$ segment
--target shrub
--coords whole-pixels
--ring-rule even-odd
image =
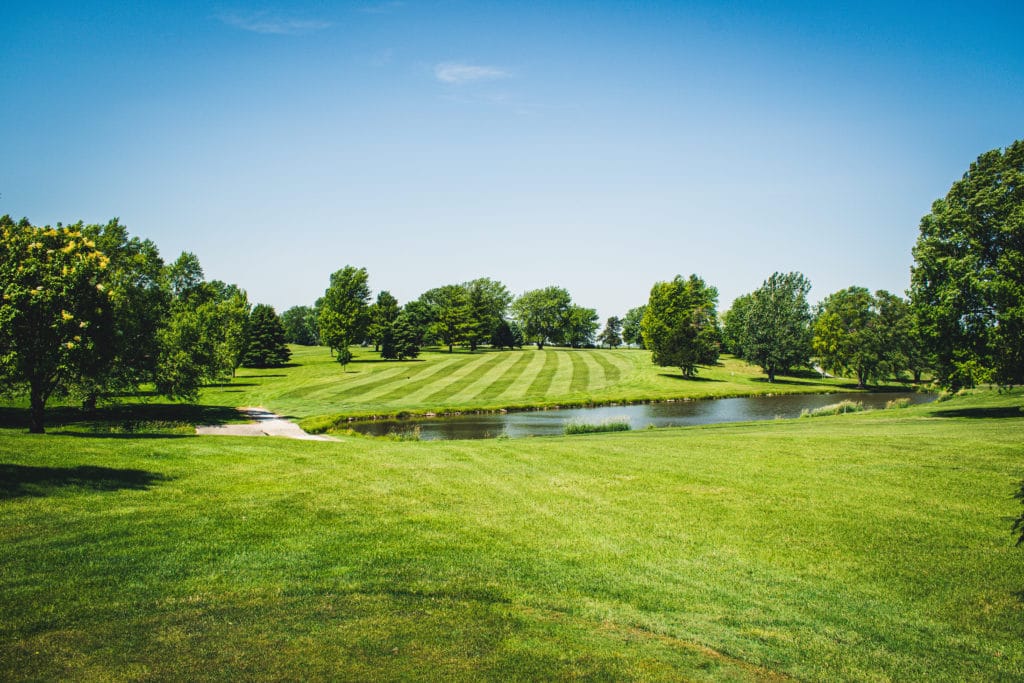
[[[896,399],[887,401],[885,406],[886,410],[899,409],[908,408],[911,404],[911,400],[906,397]]]
[[[566,423],[564,429],[564,434],[568,435],[594,433],[625,431],[629,431],[631,428],[628,418],[611,418],[597,423],[571,422]]]
[[[855,412],[860,412],[864,410],[864,406],[862,402],[857,402],[849,400],[845,400],[839,403],[824,406],[812,410],[804,409],[801,413],[801,417],[817,417],[843,414]]]

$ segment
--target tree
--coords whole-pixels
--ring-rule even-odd
[[[517,347],[521,348],[523,344],[523,336],[521,331],[516,323],[505,320],[501,320],[494,331],[490,342],[493,347],[500,350],[506,347],[511,350]]]
[[[113,294],[105,281],[109,260],[77,226],[66,228],[34,227],[25,219],[16,223],[7,215],[0,217],[0,343],[0,375],[6,383],[24,384],[28,388],[30,403],[30,433],[44,433],[45,404],[55,391],[63,390],[111,360],[112,350],[109,343],[114,331],[111,299]]]
[[[717,362],[720,342],[716,310],[718,291],[693,274],[686,280],[677,275],[672,281],[656,283],[652,288],[646,311],[642,320],[641,328],[646,347],[652,350],[652,361],[659,366],[679,367],[684,377],[695,377],[698,364],[713,364]]]
[[[741,359],[743,355],[742,344],[746,328],[747,313],[753,298],[753,294],[745,294],[734,299],[731,308],[722,315],[722,331],[723,349]]]
[[[352,359],[349,347],[360,342],[365,338],[370,319],[369,312],[370,291],[368,285],[368,275],[366,269],[346,266],[330,275],[330,284],[322,298],[318,301],[320,338],[321,343],[329,347],[343,367]]]
[[[939,384],[954,389],[992,380],[1006,386],[1024,382],[1024,140],[1018,140],[1002,151],[996,149],[980,155],[961,179],[954,183],[945,198],[935,201],[929,214],[921,219],[919,237],[913,251],[915,262],[911,272],[911,301],[929,350],[934,354],[934,368]]]
[[[498,326],[504,319],[513,297],[503,283],[487,278],[478,278],[462,285],[466,292],[469,309],[468,320],[465,327],[465,336],[471,350],[475,351],[478,345],[488,343]]]
[[[382,290],[378,295],[374,304],[370,306],[370,321],[368,329],[368,336],[375,346],[375,351],[379,351],[382,340],[385,332],[389,330],[392,324],[398,317],[400,309],[397,299],[386,290]]]
[[[742,317],[743,326],[739,331],[740,356],[748,362],[759,365],[768,376],[769,382],[774,382],[777,373],[786,371],[796,366],[809,364],[811,352],[811,312],[806,298],[811,288],[810,282],[800,273],[793,272],[785,274],[774,273],[745,301],[741,300],[737,315]]]
[[[594,345],[596,333],[599,327],[599,317],[595,309],[587,308],[572,304],[569,309],[564,332],[564,339],[572,348],[580,348]]]
[[[832,294],[824,300],[814,325],[813,348],[825,369],[838,374],[855,373],[859,388],[865,388],[868,382],[882,379],[895,369],[899,361],[898,332],[893,329],[893,314],[884,310],[892,305],[892,295],[882,290],[874,296],[864,287],[850,287]]]
[[[572,301],[568,291],[555,285],[544,288],[528,291],[515,300],[512,306],[513,313],[522,329],[524,339],[536,343],[538,349],[542,349],[545,343],[560,343],[564,338],[566,323]]]
[[[285,339],[287,343],[297,344],[307,346],[314,346],[318,344],[317,316],[315,310],[308,306],[294,306],[281,313],[280,318],[285,330]]]
[[[467,339],[471,328],[471,306],[467,290],[462,285],[446,285],[429,290],[420,296],[419,301],[430,311],[430,322],[428,328],[428,336],[447,346],[449,353],[453,352],[453,346]]]
[[[606,345],[611,348],[616,348],[622,344],[622,339],[621,335],[622,323],[620,319],[616,316],[612,316],[607,319],[604,329],[598,339],[601,344]]]
[[[142,383],[153,382],[157,372],[157,334],[161,326],[165,324],[169,313],[170,293],[164,273],[166,268],[153,241],[128,236],[127,228],[114,219],[105,224],[85,225],[79,229],[109,260],[104,276],[105,284],[111,293],[110,304],[113,327],[111,336],[105,340],[105,360],[79,378],[74,391],[81,395],[83,408],[87,413],[95,410],[99,397],[117,392],[134,390]]]
[[[387,359],[402,360],[415,358],[419,355],[421,341],[415,327],[408,317],[400,314],[389,326],[382,337],[381,348],[381,357]]]
[[[642,320],[647,307],[646,304],[641,306],[630,309],[626,314],[623,320],[622,335],[623,341],[627,344],[634,345],[640,348],[644,348],[644,344],[641,329]]]
[[[252,309],[245,327],[245,341],[241,362],[243,366],[256,368],[279,367],[287,363],[292,355],[285,342],[286,336],[284,326],[272,306],[259,304]]]

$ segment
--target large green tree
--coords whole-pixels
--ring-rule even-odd
[[[467,341],[472,329],[472,317],[471,304],[467,290],[463,285],[449,284],[429,290],[419,297],[419,301],[429,312],[429,322],[427,332],[429,337],[448,347],[449,353],[453,352],[454,345]]]
[[[465,327],[465,336],[471,350],[475,350],[479,345],[488,343],[500,323],[504,320],[513,297],[504,284],[489,278],[478,278],[462,285],[466,292],[469,310],[469,318]]]
[[[836,374],[855,374],[859,388],[865,388],[869,382],[881,380],[904,367],[905,361],[902,351],[905,324],[902,318],[905,313],[898,298],[883,290],[874,295],[866,288],[854,286],[831,294],[822,302],[813,327],[813,348],[823,368]]]
[[[746,301],[742,297],[732,306],[736,313],[730,314],[742,317],[742,326],[738,331],[740,356],[749,362],[760,366],[767,375],[770,382],[774,382],[777,374],[798,366],[808,364],[812,350],[811,311],[806,297],[811,287],[810,282],[800,273],[773,273]]]
[[[980,155],[960,180],[955,182],[945,197],[934,202],[930,213],[921,219],[919,238],[913,250],[915,263],[912,269],[910,293],[921,333],[933,355],[935,372],[940,383],[954,389],[992,380],[1006,386],[1024,383],[1024,140],[1017,140],[1004,150],[993,150]]]
[[[720,344],[716,310],[718,293],[716,288],[707,285],[704,280],[695,275],[685,279],[678,275],[671,281],[657,283],[653,286],[641,326],[645,347],[652,350],[652,361],[661,367],[679,367],[684,377],[695,377],[699,365],[709,365],[717,362]]]
[[[34,227],[25,219],[16,223],[7,215],[0,218],[0,374],[7,387],[16,384],[27,387],[30,401],[29,432],[43,434],[46,402],[55,392],[65,390],[110,361],[113,353],[111,342],[114,335],[112,293],[106,274],[110,260],[78,226],[67,228]]]
[[[569,292],[562,287],[550,286],[544,288],[527,291],[515,300],[512,305],[513,314],[520,326],[525,340],[535,343],[538,349],[542,349],[546,343],[558,344],[564,341],[566,326],[572,302]]]
[[[346,266],[330,275],[330,283],[324,295],[318,302],[320,339],[321,343],[329,347],[339,362],[344,366],[351,360],[350,346],[360,343],[365,339],[370,319],[369,305],[370,291],[368,284],[368,274],[365,268],[356,268],[352,266]]]
[[[285,330],[286,342],[306,346],[316,346],[319,342],[316,310],[311,307],[307,306],[294,306],[281,313],[280,318]]]
[[[722,315],[722,338],[724,350],[738,357],[742,357],[743,353],[742,346],[746,328],[747,313],[752,299],[752,294],[745,294],[735,298],[729,310]]]
[[[421,339],[413,322],[406,315],[401,314],[389,325],[382,338],[381,353],[382,358],[398,360],[413,359],[419,355]]]
[[[644,349],[643,335],[641,329],[642,320],[647,308],[646,304],[633,308],[628,311],[623,319],[622,332],[623,341],[627,344],[634,345]]]
[[[596,332],[599,328],[599,317],[597,311],[594,309],[572,304],[568,312],[565,328],[564,337],[565,342],[575,349],[594,345]]]
[[[271,305],[259,304],[252,309],[245,327],[245,338],[241,364],[246,367],[261,368],[282,366],[290,359],[291,353],[286,344],[286,334],[282,322]]]
[[[393,322],[397,319],[401,308],[396,298],[388,290],[382,290],[378,295],[376,300],[370,307],[370,320],[367,333],[370,341],[375,344],[375,351],[379,351],[384,334],[390,329]]]

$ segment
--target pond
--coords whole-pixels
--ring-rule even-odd
[[[477,414],[417,419],[352,422],[351,428],[360,433],[376,436],[410,432],[418,429],[421,440],[470,439],[562,435],[567,422],[599,423],[605,421],[628,420],[633,430],[654,427],[688,426],[705,424],[764,420],[799,417],[803,409],[812,409],[836,403],[846,399],[863,402],[866,408],[884,408],[888,401],[905,397],[915,404],[933,401],[936,395],[913,392],[880,392],[876,393],[846,393],[767,396],[685,401],[519,412]]]

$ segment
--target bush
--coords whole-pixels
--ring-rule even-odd
[[[896,399],[887,401],[885,406],[886,410],[899,409],[908,408],[911,404],[911,400],[906,397]]]
[[[812,410],[804,409],[801,413],[801,417],[817,417],[843,414],[863,411],[864,407],[863,403],[849,400],[845,400],[839,403],[824,406]]]
[[[624,431],[629,431],[631,428],[628,418],[611,418],[598,423],[570,422],[566,423],[564,429],[564,434],[568,435],[594,433]]]

